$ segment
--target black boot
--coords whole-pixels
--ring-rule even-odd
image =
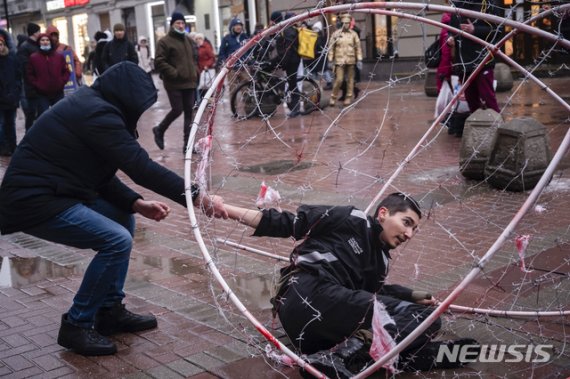
[[[330,378],[339,378],[343,379],[352,377],[366,367],[372,360],[368,353],[367,348],[362,340],[354,337],[352,337],[338,345],[334,350],[329,350],[312,354],[305,359],[312,366]],[[301,368],[300,374],[307,379],[313,376]]]
[[[159,149],[163,150],[164,148],[164,133],[160,128],[159,126],[152,128],[152,131],[154,135],[154,140]]]
[[[111,355],[116,353],[117,349],[114,343],[93,329],[83,328],[71,324],[67,319],[67,313],[63,315],[57,341],[59,345],[69,349],[80,355],[88,356]]]
[[[405,371],[411,372],[420,371],[428,371],[436,369],[458,368],[464,366],[469,362],[463,362],[459,360],[461,354],[458,354],[457,360],[450,361],[446,355],[442,353],[442,359],[438,361],[440,347],[445,346],[450,351],[454,351],[454,346],[459,346],[459,352],[462,346],[469,345],[477,346],[469,352],[480,351],[480,345],[476,340],[469,338],[464,339],[428,342],[422,347],[416,351],[412,352],[405,352],[400,355],[399,368]]]
[[[111,307],[100,308],[96,314],[94,328],[101,334],[105,336],[123,332],[133,332],[156,328],[157,326],[157,319],[152,315],[138,315],[126,310],[125,305],[120,303],[118,303]]]

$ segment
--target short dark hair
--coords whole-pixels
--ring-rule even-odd
[[[410,209],[414,211],[419,217],[421,220],[421,211],[419,203],[409,195],[400,192],[396,192],[389,195],[382,200],[376,209],[374,216],[374,218],[377,218],[380,208],[384,207],[391,213],[404,212]]]

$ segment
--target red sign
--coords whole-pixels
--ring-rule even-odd
[[[64,0],[64,3],[65,7],[81,6],[89,3],[89,0]]]

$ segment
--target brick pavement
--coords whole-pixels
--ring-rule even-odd
[[[20,233],[0,237],[0,254],[3,258],[0,294],[0,377],[77,378],[100,376],[132,378],[299,378],[296,370],[269,363],[260,349],[266,345],[251,325],[236,311],[206,268],[190,228],[185,211],[173,204],[173,215],[159,224],[139,217],[126,290],[129,308],[138,312],[152,312],[159,320],[159,329],[114,337],[120,351],[112,357],[82,357],[64,350],[55,343],[61,314],[66,311],[92,253],[45,242]],[[278,189],[283,197],[282,207],[292,209],[300,202],[351,203],[364,208],[431,123],[434,99],[424,96],[421,83],[414,82],[378,92],[381,83],[372,83],[356,111],[339,113],[340,107],[287,121],[279,111],[267,124],[261,120],[234,122],[229,116],[229,103],[220,103],[215,125],[215,149],[211,166],[212,188],[232,203],[252,207],[262,179]],[[457,159],[461,140],[443,134],[438,136],[410,163],[394,183],[394,188],[414,194],[430,212],[417,237],[394,254],[390,281],[427,289],[442,297],[464,277],[479,256],[483,255],[524,200],[526,194],[497,191],[484,184],[465,180],[458,174]],[[549,188],[538,201],[548,209],[542,213],[532,212],[524,217],[516,233],[533,235],[528,253],[534,272],[526,275],[516,268],[516,252],[512,243],[504,245],[485,269],[485,276],[476,280],[458,300],[458,304],[505,309],[557,309],[568,304],[568,260],[570,185],[567,175],[570,159],[567,155]],[[455,314],[446,317],[446,335],[476,336],[481,342],[516,341],[551,343],[561,350],[559,356],[547,365],[477,363],[466,369],[428,373],[420,377],[446,377],[453,374],[470,377],[567,377],[570,373],[568,352],[562,349],[569,318],[524,321]],[[259,320],[285,342],[281,328],[271,318],[268,301],[280,262],[229,248],[215,241],[219,236],[286,257],[292,242],[251,238],[251,232],[232,222],[198,218],[212,255],[231,287]],[[548,128],[552,146],[557,147],[568,126],[568,116],[536,89],[524,87],[512,97],[512,105],[503,113],[507,118],[524,115],[536,117]],[[153,144],[150,128],[158,123],[169,107],[165,94],[161,88],[158,103],[140,120],[141,141],[154,159],[183,175],[181,119],[176,121],[166,135],[166,150],[160,151]],[[556,80],[548,81],[565,99],[570,98],[570,89]],[[23,120],[19,114],[17,134],[22,135]],[[1,174],[9,160],[0,158]],[[148,191],[138,188],[146,198],[154,198]],[[499,94],[502,104],[510,94]]]

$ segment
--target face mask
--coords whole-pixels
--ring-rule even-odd
[[[51,46],[47,46],[41,45],[40,48],[42,51],[49,51],[51,48]]]
[[[177,31],[177,33],[182,35],[186,33],[186,31],[184,30],[181,31],[175,28],[173,28],[176,33]]]

